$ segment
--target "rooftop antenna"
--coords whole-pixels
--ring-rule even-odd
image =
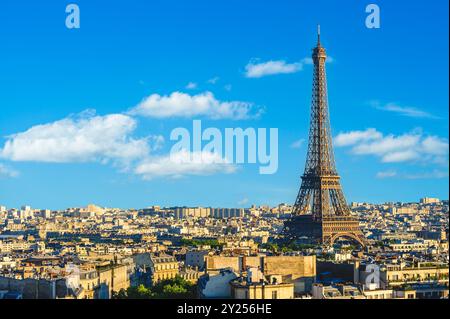
[[[318,45],[320,45],[320,24],[318,24],[317,27],[318,41]]]

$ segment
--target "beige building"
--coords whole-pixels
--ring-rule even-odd
[[[84,265],[80,267],[80,274],[79,272],[80,280],[80,285],[84,291],[84,295],[86,299],[94,299],[95,297],[95,289],[97,289],[99,285],[99,277],[96,269],[95,266],[91,265]]]
[[[97,297],[100,299],[110,299],[113,292],[117,292],[123,289],[127,289],[130,285],[130,280],[128,270],[128,266],[120,264],[118,265],[111,265],[99,267],[97,268],[98,276],[98,281],[100,289]]]
[[[230,269],[237,273],[243,273],[249,268],[258,268],[267,276],[280,276],[283,283],[293,283],[294,287],[295,293],[304,293],[310,291],[316,275],[316,256],[230,256],[205,256],[206,266],[206,273],[216,274],[222,269]]]
[[[185,262],[186,266],[192,267],[196,267],[199,269],[204,269],[205,265],[205,256],[209,255],[209,250],[191,250],[186,252]]]
[[[447,285],[448,287],[449,279],[448,281],[449,270],[448,265],[433,263],[419,263],[416,267],[408,267],[401,265],[386,265],[384,269],[380,272],[382,285],[386,288],[391,287],[399,286],[407,284],[411,284],[429,282],[434,282]]]
[[[230,282],[231,288],[232,299],[294,299],[294,284],[291,283],[273,284],[249,283],[244,281],[240,282],[237,280]]]
[[[366,299],[366,297],[360,289],[359,287],[347,285],[329,286],[325,286],[321,284],[314,284],[312,291],[313,299]]]
[[[175,257],[163,254],[158,256],[152,254],[150,257],[150,269],[152,281],[152,284],[156,284],[158,282],[162,280],[175,278],[179,273],[179,264]]]
[[[393,207],[390,209],[390,213],[391,213],[394,215],[411,215],[419,213],[417,207]]]
[[[19,251],[28,250],[30,249],[32,244],[26,241],[22,240],[15,240],[1,241],[0,239],[0,252],[4,252]]]
[[[391,289],[377,289],[373,290],[365,290],[363,291],[364,297],[365,295],[367,299],[392,299],[394,295],[394,291]]]
[[[274,276],[264,276],[264,275],[259,268],[252,267],[247,270],[246,275],[235,279],[230,282],[231,290],[231,298],[236,299],[294,299],[294,283],[282,283],[282,275]]]
[[[436,198],[432,198],[427,197],[420,199],[420,203],[424,204],[428,204],[439,203],[440,201],[440,199]]]
[[[204,273],[203,271],[199,271],[195,268],[186,268],[179,272],[180,277],[189,282],[196,284],[198,280]]]
[[[179,219],[186,218],[204,218],[208,217],[221,218],[228,218],[237,217],[235,218],[243,217],[244,213],[244,209],[234,208],[227,208],[193,207],[175,207],[171,209],[175,212],[175,217]]]
[[[424,252],[429,248],[429,244],[425,243],[417,242],[413,242],[415,243],[405,243],[391,244],[389,245],[391,249],[395,252],[409,252],[413,251]]]

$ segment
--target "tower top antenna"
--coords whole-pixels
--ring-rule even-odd
[[[320,44],[320,24],[318,24],[317,27],[317,31],[318,41],[319,46]]]

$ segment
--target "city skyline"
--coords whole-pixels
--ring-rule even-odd
[[[322,24],[322,40],[332,61],[327,65],[330,111],[337,166],[342,178],[343,188],[349,202],[413,202],[424,196],[448,199],[448,23],[444,10],[418,3],[380,1],[382,24],[380,29],[366,29],[364,6],[323,2],[316,5],[286,1],[282,7],[267,3],[258,7],[233,2],[160,3],[144,4],[131,1],[127,7],[110,5],[106,13],[99,3],[79,2],[82,20],[80,30],[67,30],[64,25],[65,14],[62,6],[51,7],[38,17],[33,15],[34,3],[19,11],[16,4],[6,3],[7,16],[0,15],[0,34],[8,49],[0,54],[5,63],[0,78],[3,88],[0,94],[3,115],[0,120],[0,205],[19,207],[26,204],[35,207],[57,209],[83,206],[92,203],[108,207],[185,206],[240,207],[263,204],[293,203],[299,186],[307,149],[311,86],[311,50],[315,42],[317,23]],[[194,171],[173,172],[165,160],[172,144],[169,131],[177,127],[191,128],[195,119],[200,119],[208,126],[220,128],[232,127],[279,128],[279,170],[274,175],[260,175],[256,165],[244,164],[233,170],[207,165]],[[158,175],[142,172],[142,160],[157,166]],[[174,107],[176,112],[149,112],[149,105],[161,108],[168,105]],[[414,23],[424,15],[434,15],[425,25]],[[216,108],[226,106],[238,112],[218,113]],[[207,101],[207,110],[199,108],[199,101]],[[50,139],[50,143],[40,145],[43,135]],[[334,13],[337,6],[342,10],[338,17]]]
[[[105,0],[52,1],[46,4],[23,0],[0,4],[0,266],[0,304],[8,306],[10,300],[55,300],[52,313],[65,315],[56,308],[60,300],[78,300],[101,305],[103,311],[135,301],[170,314],[214,317],[233,314],[281,316],[299,303],[316,309],[321,300],[367,300],[382,302],[427,299],[445,302],[449,297],[449,90],[448,3],[399,0],[377,0],[366,3],[337,0],[300,1],[290,0],[256,2],[233,0],[166,0],[113,2]]]

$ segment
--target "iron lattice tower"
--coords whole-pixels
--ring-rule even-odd
[[[301,186],[293,210],[294,217],[286,224],[289,234],[293,237],[307,236],[314,237],[324,244],[333,244],[338,237],[350,237],[364,246],[365,240],[363,235],[359,228],[358,220],[352,215],[345,199],[336,167],[333,150],[328,105],[326,70],[325,66],[327,57],[325,48],[321,46],[319,26],[317,46],[313,50],[313,57],[314,66],[311,113],[309,138],[307,158]]]

